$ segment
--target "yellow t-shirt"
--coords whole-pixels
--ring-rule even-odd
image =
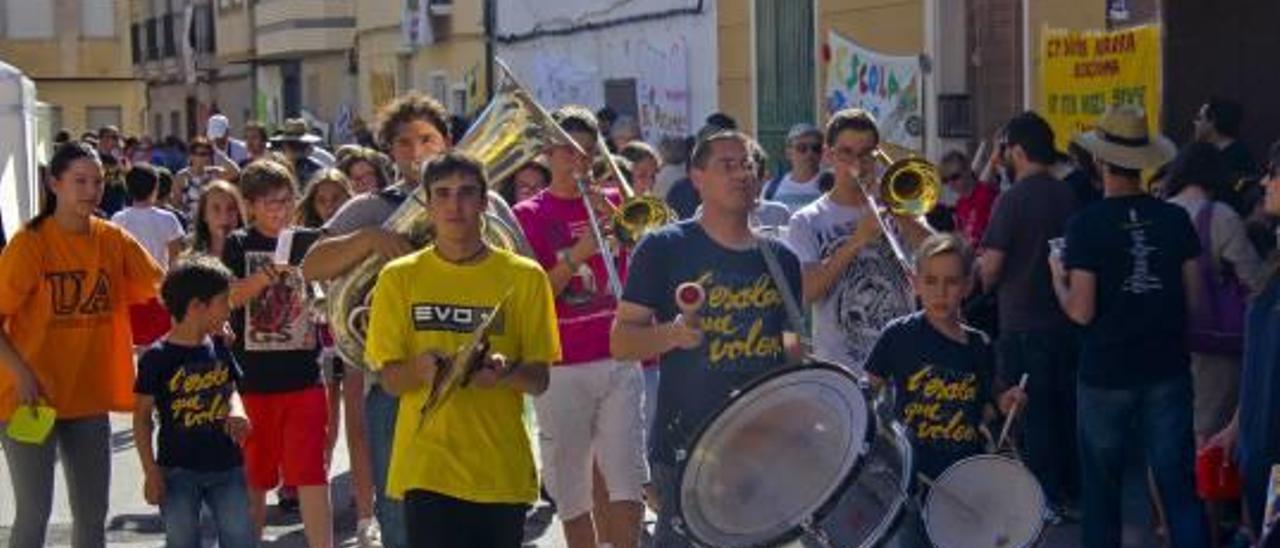
[[[86,235],[64,231],[51,217],[35,229],[27,228],[18,231],[0,256],[0,315],[6,335],[32,370],[59,418],[75,418],[133,409],[134,364],[128,306],[153,299],[164,274],[145,249],[119,226],[94,218]],[[7,421],[17,405],[16,381],[7,368],[0,368],[0,421]]]
[[[512,292],[491,330],[491,349],[517,362],[553,363],[561,359],[553,296],[547,276],[534,261],[497,249],[478,264],[461,266],[445,262],[430,248],[390,262],[384,267],[374,288],[366,346],[366,360],[376,371],[390,362],[406,361],[431,350],[452,354],[471,340],[471,333],[510,288]],[[425,424],[419,414],[427,394],[423,388],[401,398],[386,491],[394,498],[402,498],[406,491],[421,489],[476,503],[529,503],[537,500],[537,480],[528,435],[523,423],[523,394],[510,388],[479,389],[473,386],[458,388]]]

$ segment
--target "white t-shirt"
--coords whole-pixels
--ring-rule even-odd
[[[167,269],[169,262],[168,244],[172,241],[184,237],[185,232],[177,216],[170,212],[152,206],[140,207],[131,206],[119,211],[111,218],[112,222],[120,226],[133,235],[162,267]]]
[[[766,198],[782,203],[787,206],[792,213],[811,203],[823,195],[818,183],[821,173],[816,173],[808,181],[797,181],[792,178],[792,174],[788,172],[780,181],[772,197]]]
[[[885,238],[879,237],[875,244],[864,247],[821,299],[813,303],[813,344],[816,357],[861,371],[881,331],[890,321],[913,312],[915,300],[906,275]],[[827,196],[823,196],[792,215],[786,237],[789,245],[804,266],[820,262],[829,256],[853,234],[860,219],[873,213],[866,207],[853,207],[837,204]],[[886,219],[893,228],[892,219]]]

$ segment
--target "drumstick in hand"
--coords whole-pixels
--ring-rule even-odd
[[[701,329],[700,323],[699,312],[705,302],[706,293],[702,285],[696,282],[686,282],[681,284],[676,288],[675,295],[676,304],[688,326],[695,329]]]
[[[999,439],[995,447],[995,451],[999,452],[1004,445],[1011,426],[1019,407],[1016,401],[1010,410],[1003,425]],[[1024,391],[1030,374],[1024,373],[1020,379],[1019,388]]]

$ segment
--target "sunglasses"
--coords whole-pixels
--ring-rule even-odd
[[[799,144],[792,146],[797,152],[806,153],[820,153],[822,150],[822,144],[813,143],[811,144]]]

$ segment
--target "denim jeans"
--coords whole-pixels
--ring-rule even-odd
[[[1028,467],[1041,483],[1047,500],[1054,505],[1066,504],[1078,496],[1079,467],[1076,437],[1076,378],[1078,354],[1078,337],[1074,329],[1066,328],[1057,330],[1005,332],[996,344],[1001,374],[1007,383],[1016,384],[1024,373],[1028,374],[1027,394],[1028,398],[1020,434],[1021,445]]]
[[[374,384],[366,395],[365,408],[365,416],[375,491],[375,514],[380,525],[383,543],[386,548],[406,548],[408,543],[402,503],[387,497],[387,483],[399,404],[399,399],[384,391],[378,384]]]
[[[1192,431],[1193,397],[1189,370],[1172,378],[1151,382],[1143,386],[1125,389],[1099,388],[1080,383],[1078,387],[1079,438],[1081,453],[1083,500],[1082,534],[1084,547],[1097,548],[1119,547],[1121,542],[1121,500],[1126,448],[1132,443],[1130,428],[1136,424],[1138,437],[1154,477],[1166,515],[1172,548],[1207,547],[1208,537],[1205,514],[1195,492],[1194,479],[1195,446]]]
[[[202,506],[206,505],[210,508],[216,527],[219,546],[229,548],[250,548],[256,545],[244,469],[239,466],[228,470],[205,472],[173,467],[164,469],[164,495],[160,507],[165,529],[167,548],[197,548],[201,547],[200,532],[200,518]]]

